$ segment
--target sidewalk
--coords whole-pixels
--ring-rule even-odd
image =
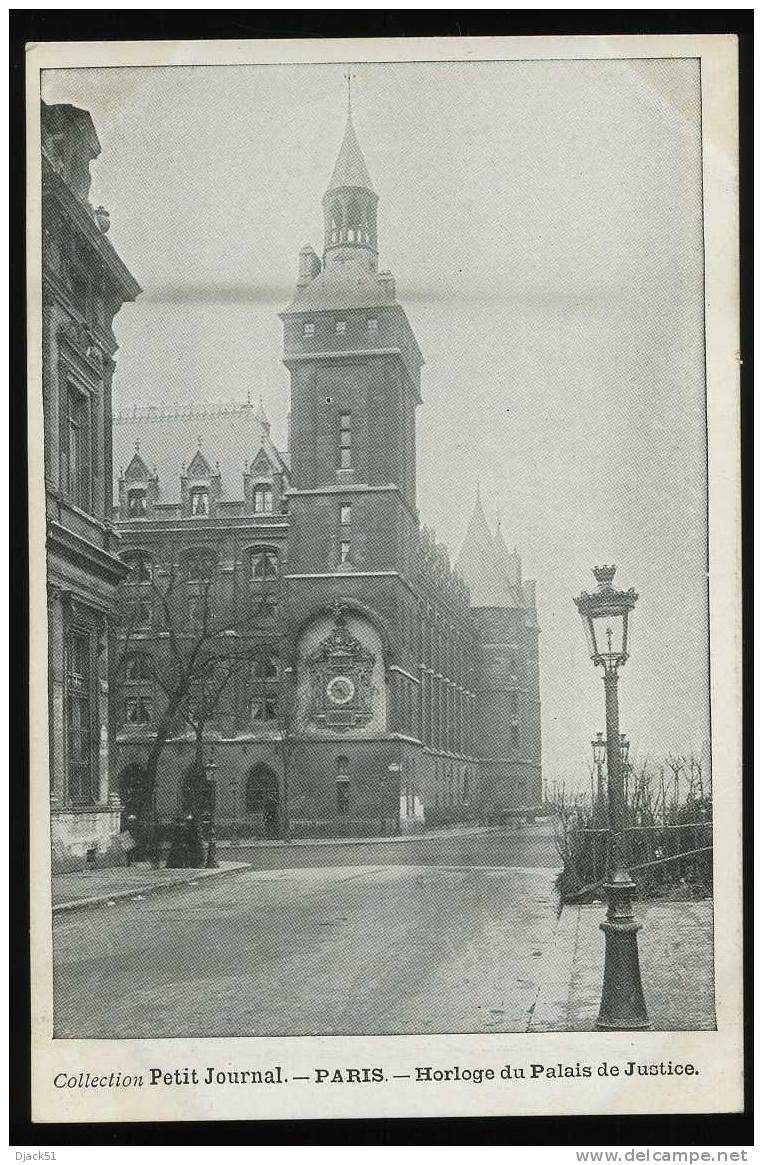
[[[713,901],[709,899],[697,901],[655,901],[635,903],[635,915],[643,927],[638,933],[641,973],[648,1013],[653,1030],[691,1030],[714,1029]],[[584,1031],[594,1029],[600,1002],[604,960],[604,936],[598,925],[605,919],[606,907],[602,905],[564,906],[558,922],[554,942],[545,959],[541,984],[528,1031]]]
[[[116,901],[121,899],[140,897],[172,887],[195,884],[204,878],[228,876],[249,869],[249,863],[237,862],[220,862],[218,869],[197,868],[171,869],[161,868],[155,869],[148,863],[141,863],[128,867],[111,867],[86,871],[52,875],[53,914]]]

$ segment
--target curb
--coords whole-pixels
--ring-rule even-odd
[[[580,907],[576,905],[565,905],[560,912],[552,943],[546,955],[538,991],[526,1032],[533,1033],[570,1030],[568,1026],[568,1009],[579,929]]]
[[[217,850],[260,849],[273,849],[322,846],[329,847],[357,845],[390,844],[402,844],[432,840],[444,840],[475,836],[504,835],[497,827],[476,827],[472,829],[447,831],[440,832],[426,831],[404,835],[369,836],[348,838],[303,838],[293,839],[286,842],[278,840],[264,840],[260,838],[238,839],[234,842],[227,840],[217,842]],[[521,836],[519,829],[516,835]]]
[[[194,884],[213,878],[229,877],[252,869],[251,863],[230,863],[227,867],[215,870],[197,869],[182,876],[169,880],[144,884],[138,884],[133,888],[52,904],[52,914],[69,913],[78,910],[152,894]]]

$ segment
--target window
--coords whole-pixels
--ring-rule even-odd
[[[271,722],[276,719],[277,709],[277,700],[275,694],[269,692],[259,696],[253,696],[250,700],[250,720],[255,723]]]
[[[125,703],[125,722],[129,724],[144,724],[152,722],[153,718],[153,700],[151,696],[140,694],[133,696],[127,696]]]
[[[305,322],[303,328],[303,333],[306,338],[314,337],[315,333],[315,324],[312,322]]]
[[[68,633],[65,649],[66,683],[65,696],[68,793],[71,801],[77,802],[93,801],[93,762],[91,696],[92,682],[91,643],[89,633],[73,630]]]
[[[209,491],[207,487],[192,487],[190,491],[190,510],[192,516],[208,516],[209,512]]]
[[[89,409],[87,396],[70,386],[68,391],[67,432],[67,453],[68,471],[66,483],[67,496],[72,503],[82,509],[88,510],[90,506],[90,454]]]
[[[272,485],[256,485],[253,491],[254,513],[267,514],[273,513],[273,494]]]
[[[250,566],[252,580],[257,582],[271,580],[277,578],[278,572],[278,555],[274,550],[266,549],[256,549],[251,553]]]
[[[146,492],[145,488],[133,488],[128,491],[127,502],[127,507],[128,517],[133,518],[145,517],[147,511]]]
[[[511,745],[515,748],[519,746],[520,740],[520,729],[518,724],[511,724]]]
[[[340,544],[340,561],[342,564],[350,562],[351,556],[351,545],[349,541],[342,541]]]
[[[378,331],[378,320],[375,318],[369,318],[367,321],[367,330],[369,334],[376,334]]]
[[[351,412],[341,412],[339,415],[339,464],[341,469],[349,469],[351,466],[351,443],[352,439],[351,424]]]
[[[340,525],[346,527],[350,526],[351,522],[351,505],[345,504],[340,506]]]
[[[266,656],[259,659],[252,664],[250,675],[250,689],[249,710],[250,720],[255,723],[261,723],[273,721],[277,718],[278,702],[278,659]]]
[[[335,323],[335,330],[337,335],[342,335],[346,334],[347,326],[346,321],[340,320]]]
[[[510,702],[511,714],[514,718],[518,715],[518,695],[515,691],[510,694]]]
[[[278,678],[278,660],[274,657],[263,657],[255,662],[252,666],[252,675],[253,679],[258,679],[262,681],[273,680]]]

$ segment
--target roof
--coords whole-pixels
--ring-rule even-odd
[[[288,469],[288,455],[279,453],[269,436],[269,425],[261,405],[256,410],[250,402],[215,402],[206,404],[175,404],[168,406],[133,406],[113,411],[113,456],[115,492],[120,473],[126,469],[137,451],[152,474],[155,468],[159,481],[159,503],[172,504],[180,502],[180,479],[182,466],[189,467],[200,451],[211,468],[220,473],[223,500],[243,500],[243,475],[263,448],[275,470]]]
[[[343,139],[328,188],[327,193],[337,189],[349,187],[364,189],[374,193],[367,167],[355,132],[351,115],[349,111]]]
[[[378,308],[394,305],[396,301],[394,279],[387,273],[371,274],[354,271],[345,273],[324,270],[309,283],[297,289],[292,301],[282,314],[318,310],[338,310],[358,308]]]
[[[503,536],[500,521],[498,521],[494,540],[497,562],[502,572],[512,587],[521,586],[521,561],[515,547],[513,553],[509,551]]]
[[[501,555],[486,520],[480,497],[478,492],[474,509],[455,567],[470,589],[472,607],[488,607],[515,608],[523,605],[520,596],[510,583],[508,574],[501,563]]]

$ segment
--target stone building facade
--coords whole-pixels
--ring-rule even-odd
[[[292,835],[352,835],[419,830],[429,825],[532,811],[541,801],[537,620],[533,586],[522,582],[519,558],[487,526],[479,501],[456,570],[431,532],[421,526],[417,507],[416,422],[423,358],[389,272],[378,270],[377,201],[350,116],[324,202],[323,258],[304,246],[294,296],[283,312],[284,362],[292,378],[289,450],[275,450],[263,411],[247,404],[126,410],[114,418],[114,442],[119,464],[117,521],[132,574],[122,589],[133,610],[142,586],[155,597],[138,640],[130,633],[131,648],[154,657],[169,634],[157,580],[177,577],[191,605],[195,583],[184,562],[206,554],[223,607],[231,606],[237,649],[258,662],[270,635],[271,673],[240,666],[204,731],[205,764],[215,771],[219,831],[251,836],[288,826]],[[135,696],[126,681],[114,715],[117,764],[123,789],[130,789],[146,757],[166,693],[154,685],[137,720]],[[161,755],[158,789],[162,814],[182,810],[198,777],[198,748],[188,727],[178,723]],[[272,625],[254,625],[248,617],[255,594],[270,601]],[[150,665],[138,662],[131,672],[150,676]],[[265,700],[263,683],[273,685],[271,703]]]
[[[141,290],[107,238],[110,217],[102,207],[94,209],[89,202],[90,166],[101,150],[89,113],[71,106],[42,104],[43,356],[44,457],[46,497],[49,666],[49,759],[52,844],[55,865],[80,864],[88,852],[108,850],[119,824],[119,797],[110,786],[108,715],[108,622],[125,570],[112,520],[111,387],[116,347],[111,321],[124,302],[133,300]]]

